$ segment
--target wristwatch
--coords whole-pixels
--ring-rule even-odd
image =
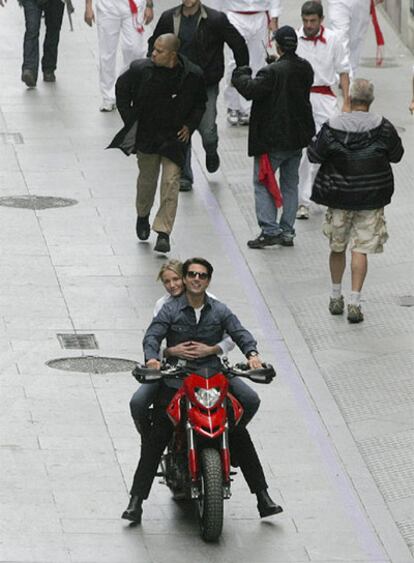
[[[257,351],[253,350],[249,352],[246,355],[247,359],[251,359],[250,358],[258,356],[260,354]]]

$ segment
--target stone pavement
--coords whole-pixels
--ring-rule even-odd
[[[33,209],[0,207],[0,400],[0,561],[26,563],[150,563],[196,559],[203,562],[334,562],[409,563],[414,549],[414,468],[413,308],[402,306],[404,296],[413,296],[413,201],[409,191],[413,178],[414,123],[407,110],[412,58],[383,19],[387,48],[384,69],[372,67],[373,39],[368,37],[361,73],[375,81],[377,92],[376,108],[399,126],[406,150],[404,161],[395,168],[396,194],[387,212],[390,237],[384,255],[372,258],[364,295],[365,323],[355,326],[329,315],[327,308],[329,288],[327,243],[320,234],[321,215],[315,213],[308,222],[298,222],[295,248],[247,249],[245,241],[257,232],[252,204],[251,160],[246,157],[246,128],[226,128],[224,106],[220,104],[221,169],[216,175],[206,175],[198,139],[194,141],[196,184],[194,192],[181,195],[171,256],[182,258],[198,254],[210,259],[216,268],[211,290],[231,307],[259,339],[260,350],[276,367],[280,378],[269,388],[256,387],[262,395],[262,408],[250,427],[266,469],[272,494],[286,512],[265,522],[258,519],[255,504],[239,475],[235,481],[232,499],[226,503],[224,534],[218,546],[201,543],[191,511],[173,502],[167,489],[155,483],[140,527],[132,528],[119,518],[126,503],[140,445],[128,414],[128,399],[137,386],[128,372],[94,364],[88,356],[141,360],[141,338],[150,319],[153,303],[163,292],[154,280],[164,258],[153,253],[151,243],[137,243],[134,232],[134,186],[137,164],[120,153],[103,149],[121,124],[117,114],[99,114],[96,62],[96,33],[82,23],[82,2],[77,7],[74,34],[64,23],[57,84],[40,84],[29,92],[20,81],[22,13],[12,0],[0,13],[2,48],[0,52],[0,198],[23,196],[19,203]],[[57,334],[94,334],[98,349],[62,349]],[[83,356],[84,363],[74,371],[50,368],[46,361]],[[28,196],[49,196],[77,200],[73,206],[39,209],[44,201]],[[299,1],[285,8],[283,22],[298,25]],[[161,10],[175,3],[166,0],[157,3]]]

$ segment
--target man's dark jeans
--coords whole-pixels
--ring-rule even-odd
[[[37,0],[20,0],[24,9],[26,29],[24,38],[23,61],[22,70],[31,70],[37,78],[39,63],[39,32],[40,30],[42,11],[44,14],[46,29],[45,37],[43,45],[43,55],[41,63],[43,72],[53,72],[56,68],[59,39],[64,10],[64,3],[60,0],[48,0],[40,6]]]
[[[207,86],[207,100],[206,109],[199,125],[197,129],[201,137],[204,150],[205,150],[206,154],[215,154],[218,146],[218,134],[216,121],[217,115],[217,99],[219,92],[219,88],[218,84]],[[194,179],[191,164],[191,141],[190,141],[187,148],[186,159],[181,175],[181,179],[186,182],[192,184]]]

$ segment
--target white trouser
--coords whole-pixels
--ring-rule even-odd
[[[320,166],[310,162],[307,156],[306,148],[304,148],[302,157],[299,168],[299,182],[298,187],[299,201],[299,205],[309,206],[313,183]],[[311,93],[310,98],[312,107],[313,117],[315,122],[316,134],[320,130],[323,124],[331,117],[338,113],[337,98],[332,96],[316,93]]]
[[[351,77],[356,77],[361,53],[370,19],[370,0],[328,0],[328,27],[333,30],[338,32],[343,38],[344,44],[349,56],[351,68]]]
[[[233,12],[228,12],[228,19],[245,39],[249,51],[250,65],[254,76],[261,67],[265,66],[266,55],[265,48],[268,42],[268,22],[266,12],[261,12],[257,14],[241,14]],[[233,53],[229,50],[230,54],[227,65],[226,81],[227,85],[224,91],[224,97],[228,108],[246,113],[250,112],[251,103],[243,98],[231,84],[231,76],[236,65]]]
[[[128,67],[133,60],[146,57],[147,41],[150,33],[146,26],[144,33],[139,33],[134,26],[128,0],[98,0],[96,7],[99,57],[99,83],[103,101],[109,103],[115,103],[115,84],[118,74],[116,68],[118,43],[121,36],[121,47],[123,62],[122,72]],[[136,2],[138,9],[138,19],[142,21],[145,2]]]

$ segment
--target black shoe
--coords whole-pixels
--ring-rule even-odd
[[[43,71],[43,80],[46,82],[54,82],[56,81],[56,77],[54,71]]]
[[[255,239],[248,241],[247,244],[249,248],[258,249],[279,244],[282,244],[281,240],[280,235],[266,235],[262,233]]]
[[[209,173],[213,173],[217,171],[220,165],[220,160],[219,156],[217,152],[213,152],[215,153],[206,154],[206,168]]]
[[[25,83],[27,87],[32,88],[36,86],[36,82],[37,82],[35,75],[35,74],[32,70],[28,69],[24,69],[22,72],[21,80]]]
[[[287,247],[292,247],[294,246],[294,242],[293,238],[289,237],[281,237],[281,245]]]
[[[283,233],[279,233],[277,236],[278,240],[279,241],[275,243],[282,246],[289,247],[293,247],[294,245],[294,239],[292,235],[288,235]]]
[[[143,241],[148,239],[150,235],[150,230],[149,215],[148,215],[144,217],[137,217],[136,228],[136,233],[138,238]]]
[[[143,509],[142,511],[142,499],[137,496],[131,496],[131,498],[127,508],[123,513],[121,517],[123,519],[129,520],[129,521],[137,523],[141,523]]]
[[[181,179],[180,182],[180,186],[179,191],[182,192],[188,192],[192,190],[193,189],[193,185],[192,184],[189,180]]]
[[[158,252],[165,253],[169,252],[170,248],[169,235],[165,233],[160,232],[158,235],[156,243],[154,247],[154,250]]]
[[[266,488],[256,494],[258,502],[257,507],[261,518],[277,514],[283,512],[283,508],[275,503],[270,497]]]

